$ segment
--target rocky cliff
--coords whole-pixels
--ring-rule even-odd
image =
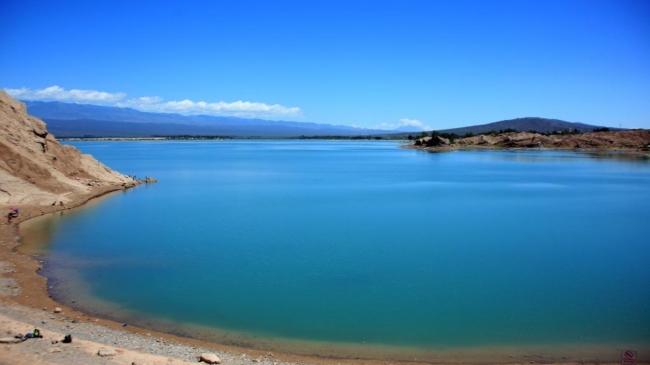
[[[24,104],[13,99],[4,92],[0,90],[0,205],[29,204],[46,205],[56,201],[65,201],[75,196],[90,194],[98,186],[119,188],[132,185],[131,179],[103,165],[89,155],[83,154],[73,147],[59,144],[52,134],[48,133],[46,125],[42,120],[28,115]]]

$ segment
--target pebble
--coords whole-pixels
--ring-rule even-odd
[[[56,307],[53,312],[56,313],[61,313],[62,311],[62,309],[58,307]]]

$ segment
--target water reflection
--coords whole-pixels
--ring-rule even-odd
[[[51,249],[51,245],[54,240],[55,228],[66,219],[74,219],[87,215],[92,211],[100,209],[115,193],[111,193],[91,200],[81,207],[62,211],[55,213],[37,217],[28,220],[20,223],[19,245],[16,249],[21,253],[31,255],[45,255],[49,253]]]
[[[622,162],[650,164],[650,155],[628,151],[549,151],[527,150],[491,150],[468,148],[464,148],[453,151],[431,151],[435,153],[462,152],[474,153],[479,158],[490,160],[505,161],[523,163],[538,163],[561,162],[589,159],[600,162],[608,162],[614,160]]]

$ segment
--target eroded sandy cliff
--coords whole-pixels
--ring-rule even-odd
[[[21,204],[31,204],[44,205],[51,204],[54,200],[63,201],[79,194],[89,194],[94,187],[110,185],[120,187],[132,184],[131,179],[103,165],[89,155],[83,154],[73,147],[59,144],[54,137],[46,129],[46,125],[42,120],[28,115],[24,104],[13,99],[4,92],[0,90],[0,205]]]

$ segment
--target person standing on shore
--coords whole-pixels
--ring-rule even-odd
[[[10,212],[7,215],[7,224],[10,224],[12,219],[13,218],[17,218],[19,213],[18,208],[14,206],[10,208]]]

